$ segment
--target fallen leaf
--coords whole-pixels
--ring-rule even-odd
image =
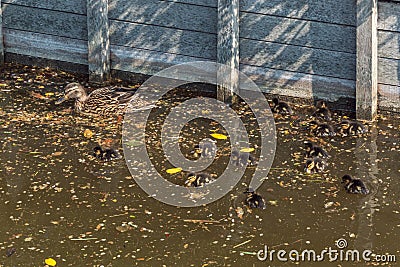
[[[46,99],[48,98],[38,93],[32,91],[30,92],[31,96],[32,96],[39,99]]]
[[[84,133],[82,134],[87,138],[91,138],[93,136],[93,132],[89,129],[85,129]]]
[[[252,148],[248,147],[250,148],[244,148],[240,149],[240,153],[241,152],[249,153],[254,151],[256,149]]]
[[[55,260],[51,258],[47,258],[46,260],[45,258],[45,264],[46,264],[50,266],[56,266],[56,261]]]
[[[176,168],[171,168],[166,170],[167,173],[170,174],[174,174],[178,173],[182,171],[182,168],[178,168],[180,167]]]
[[[211,134],[210,134],[213,138],[221,140],[225,140],[229,137],[223,134],[217,133],[213,133]]]

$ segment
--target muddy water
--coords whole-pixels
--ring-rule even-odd
[[[0,228],[0,266],[44,266],[46,257],[55,259],[58,266],[290,266],[358,266],[377,265],[372,262],[330,261],[327,256],[324,262],[279,261],[275,254],[272,260],[260,261],[255,254],[266,245],[269,250],[301,251],[314,249],[318,254],[324,249],[338,249],[335,241],[343,237],[349,245],[344,249],[371,250],[377,254],[394,254],[400,260],[400,249],[399,158],[399,118],[386,119],[382,115],[377,123],[368,125],[369,133],[362,137],[312,138],[331,153],[326,174],[309,176],[302,173],[304,161],[303,141],[312,137],[303,126],[309,112],[305,107],[296,107],[296,116],[289,118],[276,118],[278,142],[275,160],[270,173],[258,191],[267,200],[267,210],[246,211],[241,219],[237,214],[238,207],[243,207],[244,190],[255,167],[249,167],[243,179],[228,195],[209,205],[195,208],[180,208],[164,204],[150,197],[135,183],[123,159],[109,162],[100,161],[92,157],[92,150],[97,144],[110,145],[121,151],[121,125],[114,120],[98,120],[70,113],[66,108],[70,105],[55,106],[54,102],[61,93],[62,78],[54,84],[42,82],[45,88],[40,88],[40,81],[33,85],[23,74],[31,75],[32,70],[24,69],[17,76],[6,73],[0,96],[0,145],[1,149],[0,188]],[[161,173],[171,167],[162,155],[158,140],[157,126],[161,125],[163,116],[176,101],[185,99],[193,95],[183,90],[180,96],[167,97],[160,108],[155,111],[146,134],[149,147],[154,149],[152,156]],[[210,127],[223,133],[222,128],[205,120],[196,120],[182,130],[181,150],[189,156],[194,143],[210,134]],[[339,178],[346,173],[362,178],[372,192],[366,196],[349,195],[342,188]],[[217,162],[206,170],[218,175],[227,165],[229,141],[219,140]],[[182,172],[174,175],[166,175],[166,179],[182,185],[184,181]],[[251,130],[251,119],[245,118],[245,123]],[[93,134],[83,134],[87,128]],[[42,95],[31,95],[32,90]],[[399,266],[388,262],[387,266]]]

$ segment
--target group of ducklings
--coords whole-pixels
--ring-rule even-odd
[[[304,172],[311,174],[323,172],[327,165],[325,160],[331,157],[326,150],[310,141],[304,141],[306,153],[306,162],[304,168]],[[316,105],[316,111],[311,115],[317,120],[312,120],[309,127],[314,135],[319,136],[335,136],[336,134],[333,126],[327,123],[332,121],[331,113],[324,101],[319,101]],[[343,136],[356,135],[360,135],[366,132],[365,126],[358,121],[342,120],[338,126],[337,132]],[[364,183],[359,179],[353,178],[347,174],[342,177],[342,181],[344,188],[348,193],[359,194],[368,194],[369,192]],[[185,185],[189,187],[201,187],[216,180],[208,174],[203,172],[197,173],[190,172],[186,177]],[[266,209],[266,203],[263,197],[251,188],[248,188],[243,192],[247,195],[244,201],[247,207],[251,209],[257,208],[262,209]],[[255,164],[255,158],[251,153],[234,150],[231,154],[231,164],[240,167],[250,166]],[[206,142],[195,146],[193,153],[195,156],[212,157],[216,155],[216,146],[211,142]],[[284,115],[293,115],[293,110],[288,103],[279,100],[275,97],[273,100],[272,112]],[[323,120],[324,122],[316,121]]]
[[[153,108],[153,104],[135,96],[135,92],[129,88],[110,87],[100,88],[95,90],[88,94],[83,86],[77,83],[70,83],[65,88],[64,96],[57,100],[56,105],[70,99],[74,100],[74,111],[80,113],[97,115],[108,115],[123,114],[127,106],[127,103],[133,100],[135,108],[138,110]],[[331,113],[325,101],[318,101],[316,105],[316,110],[312,115],[318,120],[314,120],[309,123],[309,128],[314,135],[319,136],[335,136],[337,132],[343,136],[360,135],[366,132],[364,125],[360,122],[347,120],[342,120],[339,124],[337,131],[335,131],[333,126],[327,123],[332,121]],[[310,142],[305,142],[307,159],[304,171],[311,174],[324,171],[326,164],[324,160],[330,157],[328,153],[322,148]],[[189,187],[201,187],[216,180],[206,173],[192,173],[187,174],[185,185]],[[369,192],[364,183],[358,179],[354,179],[349,175],[344,175],[342,180],[348,193],[365,194]],[[254,165],[255,161],[254,157],[250,153],[234,150],[231,155],[231,165],[242,167],[249,165]],[[266,208],[265,200],[251,188],[247,188],[244,193],[247,195],[245,203],[249,208]],[[93,156],[101,160],[108,161],[120,158],[118,151],[110,148],[104,149],[97,145],[93,150]],[[216,153],[216,145],[210,142],[205,142],[195,147],[193,152],[194,156],[214,157]],[[293,115],[293,110],[288,103],[281,101],[277,98],[273,98],[271,108],[272,112],[284,115]]]
[[[195,173],[197,172],[192,172],[187,174],[185,184],[188,187],[200,187],[215,181],[210,174],[203,172]],[[254,156],[250,153],[236,150],[233,150],[231,154],[231,160],[230,164],[239,167],[253,166],[255,164],[255,160]],[[258,208],[265,209],[266,205],[264,199],[251,188],[247,188],[244,192],[246,195],[245,204],[250,208]],[[195,146],[193,153],[195,157],[213,157],[216,153],[216,146],[211,142],[205,142]]]
[[[329,110],[325,101],[321,100],[316,103],[316,109],[312,116],[318,120],[313,120],[308,124],[312,134],[319,137],[330,136],[334,136],[338,133],[342,136],[359,136],[367,132],[364,125],[357,121],[343,120],[338,124],[337,131],[335,131],[333,126],[328,123],[332,121],[331,111]],[[305,141],[306,161],[304,168],[304,172],[311,174],[323,172],[327,165],[325,161],[331,156],[320,146],[314,144],[310,141]],[[357,194],[368,194],[369,191],[362,180],[354,178],[347,174],[342,177],[342,183],[344,184],[344,188],[348,193]],[[292,115],[293,112],[288,103],[281,101],[274,97],[273,101],[272,112],[281,114],[282,115]]]

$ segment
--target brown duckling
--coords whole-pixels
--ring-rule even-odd
[[[342,136],[360,135],[366,133],[366,129],[364,125],[358,121],[342,120],[339,126],[338,131]]]
[[[336,134],[332,126],[326,123],[320,123],[314,120],[310,122],[309,127],[310,128],[312,133],[316,136],[335,136]]]
[[[326,165],[327,165],[325,161],[318,157],[313,157],[315,158],[309,159],[306,162],[306,163],[304,167],[304,172],[308,173],[306,174],[311,174],[323,172],[325,169]]]
[[[316,103],[316,107],[317,109],[313,114],[313,116],[319,119],[326,120],[326,121],[330,121],[332,120],[331,115],[331,113],[327,106],[326,102],[324,100],[320,100]]]
[[[274,105],[272,106],[271,110],[273,113],[277,113],[283,115],[291,115],[293,114],[293,110],[292,109],[289,105],[289,104],[283,101],[281,101],[277,98],[273,98],[272,102],[273,102]]]
[[[304,144],[305,144],[306,152],[306,157],[309,158],[317,157],[324,158],[328,158],[330,157],[328,153],[322,148],[321,147],[314,144],[310,141],[305,141]]]
[[[346,174],[342,178],[342,182],[344,185],[345,190],[349,193],[356,194],[368,194],[369,192],[364,183],[359,179],[352,178],[351,176]]]
[[[210,183],[214,181],[210,174],[201,172],[199,173],[192,172],[188,174],[186,178],[185,185],[188,187],[200,187]]]
[[[243,167],[248,166],[246,165],[253,166],[255,163],[255,159],[253,155],[247,152],[241,152],[237,150],[233,150],[231,155],[232,161],[231,161],[233,165]]]
[[[100,146],[96,146],[93,150],[93,156],[101,160],[108,161],[121,158],[121,157],[117,150],[111,149],[111,148],[103,150]]]
[[[195,157],[199,157],[200,155],[204,157],[214,157],[216,153],[216,147],[213,141],[208,141],[206,142],[205,142],[195,146],[194,149],[193,153]]]
[[[247,194],[247,196],[245,200],[245,204],[252,209],[255,208],[265,209],[266,207],[265,201],[262,196],[256,193],[255,193],[254,189],[250,188],[249,188],[243,193]]]

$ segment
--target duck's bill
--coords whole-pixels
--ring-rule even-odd
[[[64,97],[62,97],[57,100],[55,102],[56,105],[60,104],[68,99]]]

